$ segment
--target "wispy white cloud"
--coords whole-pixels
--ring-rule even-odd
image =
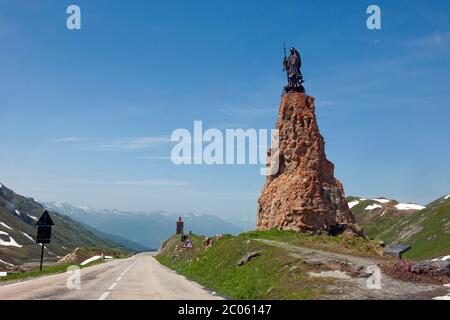
[[[99,150],[137,150],[149,148],[161,145],[162,144],[171,142],[170,137],[168,136],[151,136],[131,138],[119,138],[107,140],[108,139],[96,139],[92,138],[71,136],[61,137],[53,139],[47,140],[47,142],[58,143],[81,143],[83,142],[94,149]]]
[[[101,149],[120,150],[135,150],[144,149],[156,146],[165,143],[170,142],[170,137],[162,136],[149,136],[151,137],[127,138],[123,138],[117,139],[113,141],[105,143],[100,143],[97,147]]]
[[[159,179],[155,180],[136,180],[120,181],[116,181],[115,184],[118,185],[134,187],[177,187],[188,186],[191,184],[190,183],[183,181],[174,180],[168,179]]]
[[[148,187],[177,187],[190,186],[191,183],[184,181],[169,179],[146,179],[142,180],[126,180],[110,181],[88,180],[80,181],[80,183],[90,185],[113,186],[141,187],[143,188]]]
[[[172,158],[169,156],[141,156],[143,157],[138,157],[138,159],[145,160],[169,160]]]
[[[450,44],[450,31],[442,32],[438,30],[431,34],[406,41],[406,44],[410,45],[427,47],[430,46],[439,46],[443,45]]]
[[[50,142],[67,143],[81,142],[85,142],[90,141],[90,138],[80,137],[62,137],[56,139],[50,140]]]

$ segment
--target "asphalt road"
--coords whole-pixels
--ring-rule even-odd
[[[76,288],[77,281],[72,281],[77,278],[75,273],[65,273],[52,275],[16,283],[0,286],[0,300],[80,300],[151,300],[155,299],[176,300],[188,300],[193,299],[204,300],[221,298],[212,294],[197,284],[188,280],[161,264],[154,258],[152,253],[142,253],[127,259],[113,260],[109,262],[86,268],[80,270],[80,287]]]

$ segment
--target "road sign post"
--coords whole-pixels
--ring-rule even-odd
[[[51,233],[52,227],[54,224],[47,210],[46,210],[40,218],[36,224],[38,229],[37,230],[37,235],[36,242],[41,244],[42,245],[41,249],[40,270],[42,272],[45,245],[46,243],[50,243],[51,237]]]
[[[41,251],[40,266],[40,271],[42,271],[43,265],[44,249],[44,243],[42,243],[41,246]]]

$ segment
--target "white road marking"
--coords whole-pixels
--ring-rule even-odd
[[[101,295],[99,299],[100,300],[106,300],[110,293],[111,292],[107,291]]]
[[[99,299],[100,300],[106,300],[110,294],[114,289],[118,283],[122,278],[137,262],[134,262],[125,269],[113,284],[109,287],[107,291],[102,294]]]
[[[108,291],[110,291],[114,290],[114,289],[117,284],[117,282],[114,282],[108,289]]]

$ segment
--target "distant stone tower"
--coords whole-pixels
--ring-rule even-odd
[[[350,224],[354,230],[353,225],[355,220],[344,197],[343,185],[334,177],[334,166],[325,156],[325,142],[319,131],[315,113],[314,98],[301,92],[288,92],[283,95],[280,106],[276,128],[279,132],[279,151],[269,151],[268,166],[272,163],[273,154],[279,157],[279,171],[274,175],[268,176],[258,201],[257,224],[257,230],[268,230],[274,228],[282,230],[308,231],[321,234],[333,234],[345,231]]]
[[[176,223],[176,234],[183,234],[184,224],[181,215]]]

